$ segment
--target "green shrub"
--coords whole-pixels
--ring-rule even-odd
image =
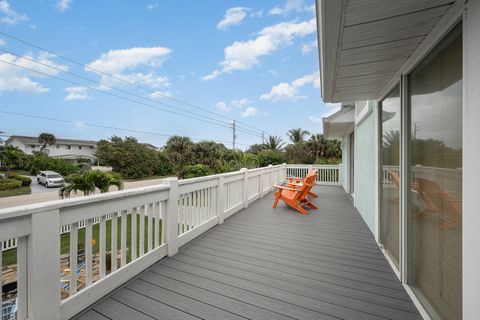
[[[258,162],[261,168],[262,167],[267,166],[271,164],[274,165],[281,164],[285,162],[285,157],[283,153],[279,151],[275,150],[267,149],[269,150],[264,150],[259,153],[257,157],[258,158]]]
[[[13,189],[5,190],[1,190],[0,188],[0,198],[4,197],[8,197],[22,195],[31,194],[31,188],[29,187],[22,187]]]
[[[22,186],[30,186],[32,181],[29,177],[27,177],[19,175],[14,174],[10,174],[9,177],[9,178],[18,180],[22,182]]]
[[[194,165],[186,165],[180,173],[180,176],[187,179],[190,178],[198,177],[210,175],[212,173],[211,168],[207,166],[202,164],[198,164]]]
[[[157,175],[163,176],[167,176],[172,174],[172,165],[164,152],[158,152],[158,158],[156,162],[155,168],[155,172],[153,172]]]
[[[52,158],[42,153],[37,153],[32,155],[30,161],[30,171],[32,175],[37,175],[40,171],[44,171],[48,170],[57,172],[64,176],[75,173],[79,172],[79,168],[74,165],[74,164],[63,159]]]
[[[15,179],[0,179],[0,190],[9,190],[19,188],[22,186],[22,181]]]

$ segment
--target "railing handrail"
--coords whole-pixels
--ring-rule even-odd
[[[169,189],[169,186],[165,184],[159,184],[152,186],[140,187],[124,190],[115,191],[106,193],[94,194],[80,197],[55,200],[34,204],[24,205],[0,209],[0,221],[32,214],[38,212],[42,212],[87,204],[120,198],[135,196],[141,194],[146,194]]]

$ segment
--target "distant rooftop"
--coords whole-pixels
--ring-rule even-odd
[[[56,138],[56,144],[69,145],[88,145],[95,146],[97,145],[97,141],[89,140],[67,139],[61,138]],[[41,145],[38,141],[38,137],[27,136],[15,135],[11,135],[6,141],[7,144],[11,143],[15,138],[25,144],[30,144]]]

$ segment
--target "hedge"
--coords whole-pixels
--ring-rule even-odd
[[[18,180],[22,182],[22,186],[30,186],[31,182],[32,182],[31,178],[19,175],[11,174],[8,176],[12,179],[14,179]]]
[[[7,190],[19,188],[22,186],[22,181],[15,179],[0,179],[0,190]]]

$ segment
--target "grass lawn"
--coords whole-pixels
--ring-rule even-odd
[[[132,224],[131,213],[127,217],[127,228],[126,232],[127,248],[127,262],[131,262],[131,228]],[[3,253],[3,267],[16,263],[16,248]],[[70,250],[70,233],[60,235],[61,254],[68,254]],[[96,239],[96,243],[93,249],[93,253],[99,253],[100,234],[99,236],[100,228],[100,224],[95,224],[92,228],[92,239]],[[106,223],[106,253],[111,252],[111,237],[112,223],[109,219]],[[83,228],[78,230],[78,247],[83,248],[85,244],[85,228]],[[118,216],[117,241],[117,249],[121,249],[121,218]],[[145,216],[144,246],[146,252],[148,249],[148,233],[147,235],[148,218]],[[139,252],[140,222],[140,218],[137,214],[137,256]],[[161,239],[161,234],[162,220],[159,224],[160,238]],[[154,234],[152,231],[152,245],[154,242]]]
[[[28,186],[24,187],[22,187],[14,189],[4,190],[0,190],[0,198],[2,197],[6,197],[22,195],[31,194],[31,188]]]

